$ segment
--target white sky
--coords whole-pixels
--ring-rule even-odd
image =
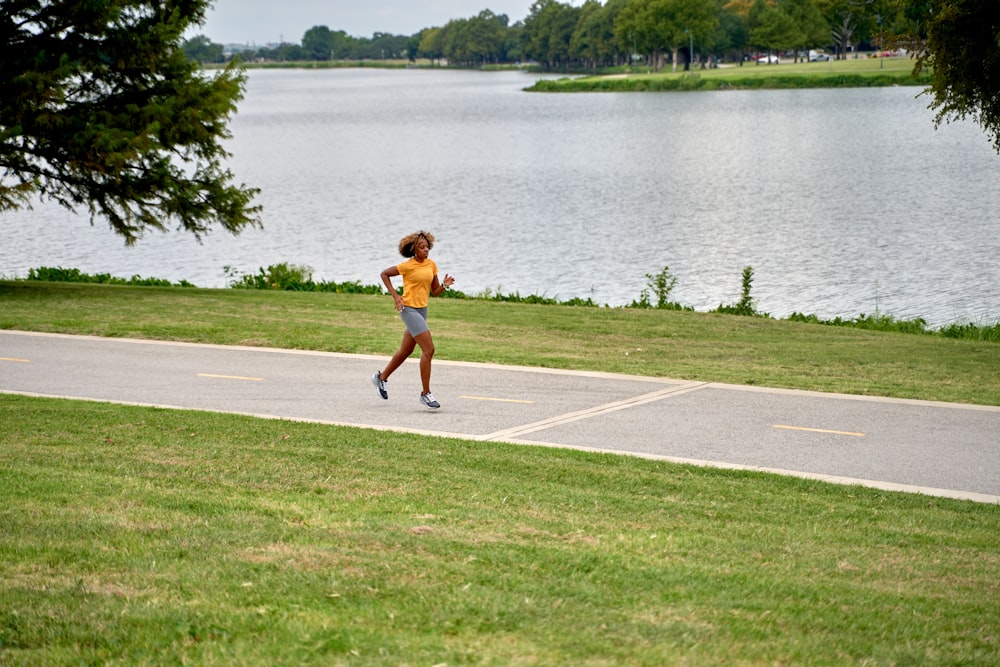
[[[214,0],[213,6],[207,13],[206,24],[190,32],[204,35],[214,42],[224,44],[233,43],[259,45],[282,41],[299,43],[307,29],[322,24],[335,31],[341,30],[354,37],[370,37],[376,32],[406,35],[412,35],[428,27],[442,26],[450,20],[475,16],[485,9],[508,16],[511,24],[526,19],[534,0]]]

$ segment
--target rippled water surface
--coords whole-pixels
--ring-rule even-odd
[[[93,272],[185,279],[205,288],[226,285],[225,265],[248,273],[278,262],[308,265],[317,279],[377,283],[379,270],[398,261],[395,250],[399,237],[423,227],[439,237],[432,255],[467,293],[495,290],[621,305],[639,298],[648,274],[668,265],[678,280],[673,299],[702,311],[739,300],[742,267],[753,265],[758,309],[782,318],[795,310],[827,317],[879,312],[927,319],[932,325],[955,321],[992,322],[1000,317],[1000,160],[979,127],[967,122],[933,128],[933,116],[916,88],[641,94],[530,94],[520,90],[535,79],[528,74],[406,70],[254,71],[233,125],[231,167],[239,180],[261,188],[265,228],[235,237],[216,232],[200,244],[180,233],[152,234],[130,249],[98,222],[46,205],[4,216],[0,274],[24,276],[32,266],[67,266]]]

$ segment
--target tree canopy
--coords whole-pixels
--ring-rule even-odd
[[[452,19],[442,26],[428,27],[410,36],[375,33],[371,38],[350,36],[321,24],[307,30],[300,44],[285,43],[256,48],[229,45],[248,60],[415,60],[419,57],[466,67],[528,61],[553,70],[597,70],[630,64],[642,58],[646,67],[659,70],[669,57],[673,62],[739,62],[754,51],[770,49],[795,54],[809,48],[840,45],[840,57],[846,57],[847,49],[876,49],[886,34],[901,24],[903,3],[929,0],[706,0],[582,0],[582,4],[556,0],[534,0],[525,19],[511,23],[507,16],[485,9],[473,17]]]
[[[199,238],[216,224],[234,234],[249,226],[259,226],[259,207],[251,203],[258,190],[232,184],[233,175],[222,163],[229,156],[220,142],[229,137],[227,123],[243,93],[246,75],[233,64],[209,77],[181,49],[183,33],[194,25],[201,25],[210,0],[5,0],[0,3],[0,195],[0,211],[29,207],[36,197],[54,201],[71,210],[88,209],[92,221],[100,215],[130,245],[148,230],[166,230],[173,224]]]
[[[918,38],[924,41],[925,49],[918,58],[917,69],[928,68],[933,72],[930,92],[933,97],[932,108],[937,109],[937,123],[954,118],[972,118],[988,133],[996,151],[1000,153],[1000,3],[995,0],[910,0],[908,17],[915,21]]]

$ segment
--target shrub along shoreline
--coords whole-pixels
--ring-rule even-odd
[[[1000,320],[991,323],[955,322],[936,328],[930,327],[923,318],[901,319],[887,313],[860,314],[850,319],[840,317],[825,319],[813,314],[793,312],[787,321],[897,333],[936,335],[948,338],[1000,343]],[[374,284],[363,284],[359,281],[314,281],[310,268],[286,263],[280,263],[261,268],[255,273],[241,273],[232,267],[225,267],[229,289],[272,290],[378,295],[383,293],[384,287]],[[169,280],[135,275],[129,278],[115,277],[109,273],[89,274],[74,268],[40,267],[30,269],[27,280],[34,281],[161,287],[198,287],[185,280],[173,284]],[[622,308],[676,310],[695,312],[693,308],[670,300],[670,294],[677,281],[666,266],[656,274],[646,274],[647,285],[638,298]],[[472,295],[453,289],[445,292],[442,298],[479,300],[497,302],[602,308],[610,307],[587,299],[574,298],[562,300],[535,294],[524,296],[517,292],[505,294],[498,291],[488,291]],[[748,266],[743,269],[741,297],[735,304],[722,304],[707,312],[771,319],[769,313],[759,311],[752,293],[753,268]]]

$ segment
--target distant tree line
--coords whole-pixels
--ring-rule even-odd
[[[227,52],[224,45],[211,42],[208,37],[200,35],[186,41],[182,47],[189,58],[206,63],[224,63],[237,55],[245,61],[295,62],[299,61],[322,62],[334,60],[354,61],[369,60],[413,60],[417,57],[411,46],[415,41],[414,37],[377,33],[370,38],[348,36],[344,31],[334,31],[326,26],[314,26],[305,33],[301,43],[285,43],[260,47],[241,47],[235,52]]]
[[[376,33],[370,38],[354,37],[320,24],[307,30],[299,44],[288,43],[240,52],[244,60],[300,61],[425,59],[460,66],[473,66],[533,62],[549,70],[594,70],[632,64],[658,70],[671,62],[674,67],[709,66],[722,58],[742,62],[746,54],[784,52],[795,58],[810,48],[828,48],[840,58],[848,57],[850,48],[883,49],[894,34],[914,33],[914,6],[928,4],[928,0],[606,0],[587,0],[580,7],[556,0],[536,0],[524,20],[511,24],[507,15],[486,9],[473,17],[449,20],[444,26],[426,28],[411,36]],[[224,62],[223,47],[200,35],[184,44],[189,57],[205,62]]]

